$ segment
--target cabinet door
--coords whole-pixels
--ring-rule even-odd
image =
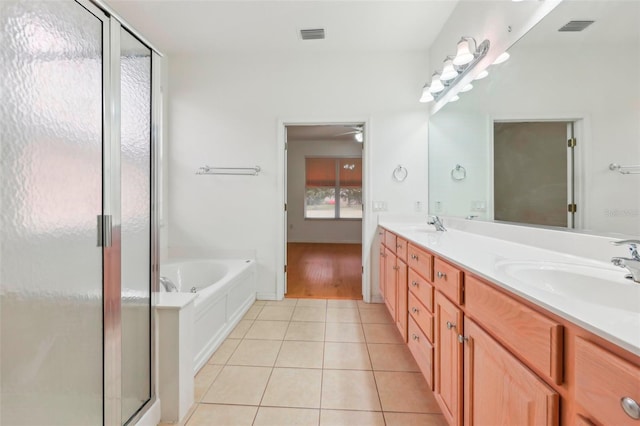
[[[466,336],[464,348],[464,373],[465,393],[464,397],[465,415],[465,425],[557,425],[559,421],[559,395],[509,352],[505,349],[475,323],[465,317],[464,326]]]
[[[435,301],[436,329],[436,341],[435,345],[436,359],[436,365],[435,396],[449,425],[460,425],[462,421],[462,360],[462,346],[458,341],[458,334],[462,334],[463,317],[460,309],[439,292],[436,292]]]
[[[381,241],[379,245],[379,253],[380,251],[379,260],[379,273],[378,277],[379,285],[379,290],[381,295],[384,301],[385,295],[385,277],[386,279],[385,268],[386,264],[385,257],[385,249]]]
[[[405,343],[407,342],[407,328],[408,306],[408,285],[407,280],[408,268],[405,262],[404,263],[399,257],[397,260],[397,273],[396,277],[397,281],[397,300],[396,323],[397,326]]]
[[[385,302],[392,317],[395,321],[396,315],[397,293],[396,287],[397,267],[396,262],[397,256],[389,249],[385,247],[385,291],[384,289]]]

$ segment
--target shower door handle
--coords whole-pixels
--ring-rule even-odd
[[[110,247],[112,242],[112,215],[97,215],[97,247]]]

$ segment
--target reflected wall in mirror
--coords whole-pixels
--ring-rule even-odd
[[[429,213],[463,217],[471,215],[482,219],[573,228],[599,234],[612,233],[640,236],[640,174],[623,174],[608,167],[611,163],[638,167],[625,170],[640,172],[640,12],[640,1],[600,1],[576,2],[564,1],[510,49],[511,58],[507,62],[489,67],[489,77],[474,82],[474,89],[460,95],[460,100],[447,105],[429,119]],[[558,31],[570,21],[595,21],[581,31]],[[459,164],[467,171],[465,179],[455,179],[452,173]],[[574,148],[569,142],[574,137],[577,142]]]

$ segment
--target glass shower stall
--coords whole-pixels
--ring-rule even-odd
[[[160,55],[103,4],[82,0],[31,1],[7,0],[0,2],[1,47],[0,52],[0,300],[0,425],[118,425],[135,423],[155,400],[153,296],[157,289],[157,167],[161,120]]]

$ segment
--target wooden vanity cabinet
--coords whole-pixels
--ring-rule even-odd
[[[583,420],[586,424],[592,423],[623,426],[640,425],[640,412],[626,414],[623,408],[622,399],[626,398],[629,404],[637,406],[640,402],[640,367],[628,362],[599,346],[578,336],[575,341],[575,397],[577,403],[585,413]]]
[[[385,261],[385,249],[384,242],[385,230],[382,228],[378,228],[378,239],[379,259],[378,278],[379,290],[381,295],[384,301],[384,299]]]
[[[397,307],[397,272],[398,268],[397,261],[397,256],[389,248],[385,248],[385,267],[384,290],[384,299],[390,314],[395,320]]]
[[[510,351],[524,359],[543,377],[559,385],[563,383],[563,329],[562,325],[524,305],[518,301],[495,289],[471,275],[466,275],[465,280],[465,313],[478,321],[482,327],[499,338],[502,344],[508,347]]]
[[[434,391],[434,382],[433,378],[434,370],[434,350],[432,342],[423,332],[411,315],[408,319],[408,347],[428,385],[430,390]]]
[[[407,241],[390,232],[385,230],[384,233],[383,243],[381,246],[381,292],[388,310],[402,336],[405,343],[407,340],[407,266],[406,262],[407,250]]]
[[[464,318],[465,337],[461,339],[464,344],[464,425],[559,425],[559,395],[514,356],[469,318]]]
[[[563,318],[486,280],[475,276],[456,264],[414,244],[385,233],[382,240],[394,246],[384,247],[385,271],[380,281],[391,281],[384,289],[394,295],[384,296],[401,332],[404,328],[401,318],[405,317],[409,348],[432,390],[448,424],[452,426],[491,425],[622,425],[640,425],[640,419],[633,419],[635,402],[640,403],[640,358]],[[631,415],[625,412],[621,404],[622,398],[629,398]],[[397,258],[406,246],[406,264]],[[398,265],[405,267],[406,275],[398,272]]]
[[[463,314],[461,309],[438,291],[436,291],[434,304],[435,316],[435,340],[434,345],[435,355],[435,396],[449,425],[462,425],[462,394],[463,386],[462,379],[463,357],[462,346],[458,340],[458,335],[463,333]]]

